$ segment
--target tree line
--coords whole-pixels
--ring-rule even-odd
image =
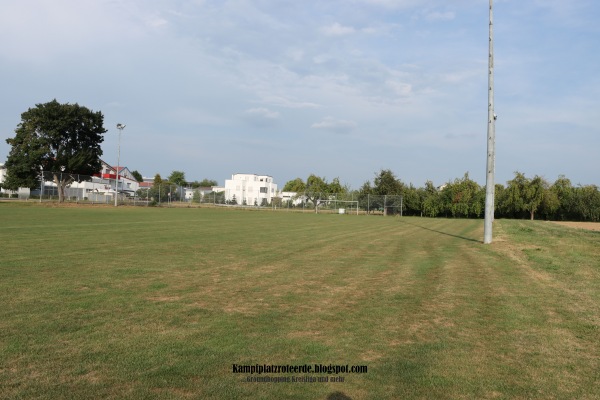
[[[4,189],[15,190],[20,187],[36,188],[42,173],[51,174],[59,192],[59,201],[65,201],[65,188],[75,181],[97,173],[101,167],[103,134],[107,132],[103,125],[104,117],[101,112],[95,112],[77,104],[60,104],[56,99],[44,104],[39,104],[21,114],[21,120],[15,131],[15,137],[5,140],[11,147],[6,163],[7,177],[3,185]],[[283,190],[302,194],[305,201],[311,203],[317,211],[320,204],[330,199],[331,194],[350,196],[358,200],[360,208],[371,209],[371,199],[375,208],[383,209],[383,213],[400,211],[405,215],[418,215],[430,217],[446,217],[479,218],[483,216],[485,201],[485,188],[470,179],[467,172],[463,177],[436,188],[430,180],[419,188],[403,183],[390,169],[383,169],[374,176],[373,183],[366,181],[359,190],[351,190],[336,178],[329,182],[324,178],[312,174],[304,181],[298,178],[285,183]],[[552,183],[537,175],[530,179],[520,172],[515,172],[515,177],[504,185],[498,183],[495,187],[495,216],[502,218],[519,218],[588,221],[600,221],[600,193],[597,185],[573,185],[568,178],[561,176]],[[166,182],[157,173],[153,188],[145,191],[145,197],[179,199],[184,191],[173,191],[171,184],[182,187],[185,183],[194,187],[217,186],[216,181],[206,179],[200,182],[186,182],[183,171],[173,171]],[[133,171],[133,175],[141,182],[142,178],[138,171]],[[390,203],[386,202],[386,196],[396,196]]]
[[[381,209],[385,214],[401,212],[406,215],[433,217],[483,218],[485,203],[485,187],[472,180],[466,172],[462,178],[458,178],[439,187],[435,187],[431,181],[427,181],[423,188],[403,183],[390,169],[383,169],[374,176],[373,182],[367,181],[357,190],[351,190],[346,186],[340,186],[338,177],[329,183],[323,178],[311,174],[305,183],[300,177],[287,182],[283,190],[298,193],[314,204],[335,194],[358,200],[360,209]],[[495,218],[504,218],[585,221],[600,222],[600,191],[597,185],[574,185],[566,176],[560,176],[553,184],[536,174],[532,179],[517,171],[512,179],[505,184],[495,184]],[[386,204],[380,199],[385,196],[396,196]]]

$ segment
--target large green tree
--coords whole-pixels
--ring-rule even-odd
[[[288,181],[284,186],[282,190],[282,191],[287,192],[295,192],[297,193],[304,192],[306,188],[306,184],[304,182],[301,178],[296,178],[296,179]]]
[[[545,180],[537,175],[533,179],[526,178],[524,174],[517,171],[513,180],[507,182],[507,187],[504,194],[504,208],[510,212],[520,213],[521,212],[527,212],[532,221],[536,213],[543,203],[546,196],[546,191],[549,190],[549,185]]]
[[[447,183],[442,192],[442,196],[444,208],[454,217],[470,217],[468,216],[480,217],[483,212],[485,200],[485,193],[477,183],[469,178],[468,171],[461,179],[456,179],[452,182]]]
[[[154,176],[152,188],[148,192],[148,196],[152,198],[155,201],[160,203],[168,201],[168,194],[170,190],[170,182],[163,180],[160,174],[158,173]]]
[[[587,221],[600,222],[600,191],[598,186],[594,185],[587,185],[576,188],[574,199],[575,206],[581,219]]]
[[[103,135],[106,131],[103,126],[103,116],[101,112],[94,112],[78,104],[60,103],[56,100],[38,105],[21,114],[21,121],[15,130],[16,136],[5,141],[12,146],[6,162],[7,177],[4,187],[15,190],[19,187],[38,187],[41,170],[50,174],[58,189],[59,201],[63,203],[65,196],[65,188],[75,181],[90,180],[92,175],[100,171],[102,150],[100,145],[104,140]]]
[[[556,215],[559,220],[567,220],[576,218],[575,211],[576,204],[575,203],[575,189],[570,180],[561,174],[551,187],[550,189],[556,196],[559,203]]]
[[[172,171],[168,178],[168,181],[175,184],[179,186],[182,186],[186,184],[185,173],[182,171]]]
[[[315,212],[318,212],[318,207],[321,200],[326,200],[329,193],[329,186],[326,181],[326,179],[313,174],[312,174],[307,178],[304,195],[308,201],[313,203],[315,208]]]
[[[374,203],[375,206],[383,209],[384,215],[388,215],[390,209],[400,210],[403,205],[402,197],[405,193],[405,184],[399,179],[395,175],[390,169],[382,169],[374,178],[373,194],[380,196],[383,199],[382,204],[378,204],[377,199]],[[386,198],[389,196],[394,196],[392,197]]]
[[[430,217],[435,217],[442,213],[443,209],[442,199],[440,193],[434,185],[432,181],[427,181],[423,190],[423,197],[422,210],[424,215]]]

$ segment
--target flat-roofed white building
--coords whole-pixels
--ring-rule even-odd
[[[271,204],[273,197],[277,197],[277,184],[275,184],[272,177],[268,175],[246,174],[238,173],[232,175],[231,179],[225,181],[225,197],[226,201],[231,201],[235,198],[237,204],[244,205],[258,205]]]

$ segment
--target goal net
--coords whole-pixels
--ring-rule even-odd
[[[348,214],[354,214],[358,215],[359,213],[358,201],[352,200],[319,200],[318,211],[321,212],[323,211],[331,213]]]

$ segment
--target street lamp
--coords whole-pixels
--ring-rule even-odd
[[[43,168],[42,164],[40,167],[41,173],[41,178],[40,195],[40,204],[42,201],[44,185]]]
[[[118,202],[118,192],[119,174],[119,170],[118,170],[120,162],[120,147],[121,135],[122,131],[125,127],[125,125],[120,123],[119,122],[116,126],[119,131],[118,148],[118,156],[117,165],[115,169],[116,171],[116,177],[115,198],[115,207],[119,206],[118,205],[117,200]]]

